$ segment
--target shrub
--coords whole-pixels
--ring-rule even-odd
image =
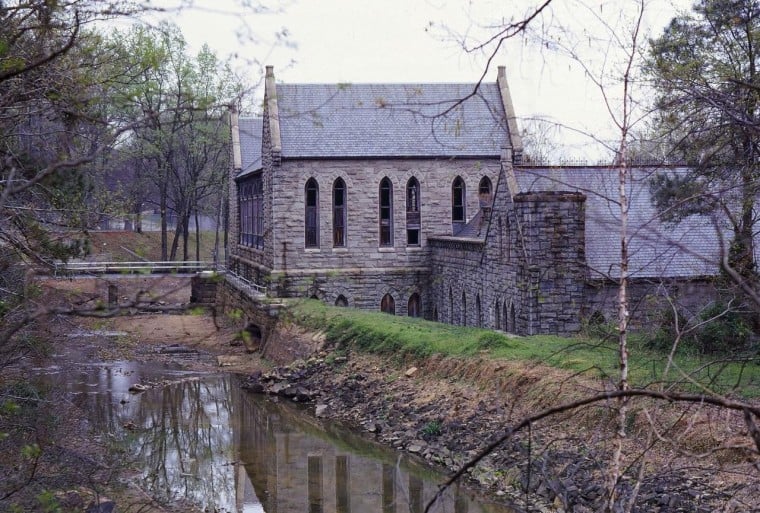
[[[733,309],[721,302],[717,302],[704,309],[700,316],[701,321],[707,321],[689,342],[701,353],[727,353],[732,351],[749,349],[750,342],[753,336],[753,332],[745,314],[739,310]]]

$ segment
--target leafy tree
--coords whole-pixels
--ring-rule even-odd
[[[130,132],[130,141],[126,148],[132,159],[143,164],[141,180],[153,190],[145,193],[145,198],[156,203],[161,216],[162,259],[175,259],[179,238],[183,237],[183,257],[188,258],[189,220],[198,209],[202,200],[223,193],[227,162],[226,131],[222,129],[223,116],[228,104],[238,102],[243,89],[241,83],[207,46],[194,57],[188,54],[187,45],[178,28],[170,24],[163,24],[156,28],[135,27],[128,35],[116,33],[113,38],[127,41],[127,59],[132,60],[132,67],[142,71],[126,95],[125,115],[129,117],[147,115],[145,123]],[[174,238],[170,248],[168,237],[170,210],[177,216]]]
[[[653,183],[653,196],[659,207],[672,222],[697,213],[714,215],[719,224],[730,227],[733,234],[728,255],[728,265],[744,279],[755,280],[756,266],[753,237],[757,220],[754,213],[758,187],[760,144],[760,75],[757,68],[760,51],[760,2],[753,0],[699,0],[691,11],[674,17],[661,36],[651,41],[651,52],[647,68],[658,94],[659,123],[677,158],[685,161],[692,168],[688,175],[672,176],[660,175]]]

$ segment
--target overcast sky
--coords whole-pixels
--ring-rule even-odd
[[[538,4],[539,0],[291,0],[273,3],[276,8],[267,14],[235,5],[233,0],[196,0],[195,7],[171,18],[179,24],[189,42],[196,48],[206,41],[221,56],[237,54],[239,66],[246,68],[253,84],[260,80],[260,69],[254,63],[274,65],[277,80],[290,83],[431,82],[477,82],[484,68],[484,54],[465,52],[455,35],[468,35],[472,43],[484,39],[491,31],[482,27],[522,16]],[[582,131],[601,135],[614,132],[597,87],[590,81],[582,66],[518,37],[504,46],[497,55],[486,80],[495,80],[497,65],[506,65],[516,111],[519,117],[547,116]],[[556,35],[556,23],[560,22],[578,32],[588,31],[588,43],[582,50],[590,61],[611,53],[597,37],[608,39],[599,25],[599,18],[617,22],[620,10],[636,4],[631,0],[585,0],[590,9],[579,9],[568,0],[556,0],[540,22],[533,25],[537,30],[544,27]],[[644,27],[656,35],[676,12],[672,0],[650,0]],[[567,136],[578,149],[576,156],[585,155],[580,139]],[[689,0],[674,0],[678,8],[689,7]]]

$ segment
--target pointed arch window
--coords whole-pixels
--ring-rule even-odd
[[[481,326],[482,328],[482,317],[480,293],[476,294],[475,304],[476,310],[476,326],[480,328]]]
[[[340,296],[339,294],[335,301],[335,306],[342,307],[347,307],[348,305],[348,301],[346,297],[341,294]]]
[[[346,247],[346,223],[347,219],[346,212],[346,185],[342,178],[337,178],[333,185],[333,247]]]
[[[319,247],[319,189],[317,181],[312,177],[306,182],[305,191],[305,247],[310,248]]]
[[[393,187],[389,178],[385,177],[380,181],[379,196],[379,232],[380,246],[393,246]]]
[[[483,176],[479,183],[479,196],[484,197],[490,197],[492,193],[492,183],[489,177]]]
[[[408,311],[408,316],[413,317],[420,317],[420,304],[421,302],[419,293],[413,293],[410,297],[408,302],[408,306],[407,313]]]
[[[389,294],[385,294],[381,300],[381,311],[388,314],[395,315],[395,301],[393,297]]]
[[[452,223],[464,223],[466,218],[465,203],[466,194],[464,181],[461,177],[457,176],[452,183]]]
[[[412,246],[420,246],[420,186],[418,181],[415,177],[411,177],[407,183],[406,190],[406,215],[407,237],[407,245]]]
[[[466,326],[467,324],[467,301],[465,292],[463,290],[462,295],[461,317],[460,322],[462,326]]]

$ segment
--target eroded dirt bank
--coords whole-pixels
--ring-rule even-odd
[[[253,392],[273,394],[294,401],[312,401],[315,415],[343,422],[388,445],[420,456],[430,462],[454,472],[531,410],[570,400],[586,392],[576,384],[564,383],[562,373],[546,368],[520,369],[506,363],[484,360],[466,361],[436,358],[402,364],[366,355],[323,352],[322,356],[267,372],[255,372],[247,382]],[[599,408],[559,415],[547,422],[535,425],[500,446],[467,476],[469,482],[533,511],[596,512],[603,507],[605,469],[610,455],[611,414],[604,405]],[[726,455],[727,461],[705,460],[693,454],[680,454],[668,443],[651,448],[652,438],[638,441],[632,437],[627,448],[633,461],[624,479],[623,494],[639,494],[633,512],[669,512],[758,511],[757,485],[752,470],[743,465],[736,454]],[[638,414],[667,423],[678,412],[661,412],[651,405],[643,405]],[[694,443],[705,443],[706,432],[682,435],[695,437]],[[720,413],[700,411],[700,417]]]
[[[90,360],[164,360],[186,368],[217,372],[220,368],[247,375],[251,390],[272,395],[272,400],[307,400],[311,412],[319,418],[341,422],[379,441],[453,472],[496,437],[528,414],[599,391],[605,384],[537,364],[527,365],[489,359],[486,352],[480,358],[458,359],[431,358],[421,361],[402,361],[335,348],[325,343],[313,358],[277,367],[250,352],[239,335],[239,327],[220,327],[211,315],[140,314],[106,319],[58,318],[48,325],[49,335],[63,345],[55,350],[77,351]],[[625,494],[637,493],[635,512],[760,511],[760,480],[748,460],[749,451],[740,421],[730,415],[703,407],[684,408],[640,402],[632,410],[626,460]],[[562,414],[522,431],[491,454],[467,479],[488,492],[530,510],[587,512],[598,511],[603,501],[605,472],[612,447],[611,405],[603,405]],[[86,425],[70,424],[79,433],[70,440],[81,440],[66,450],[86,452],[106,484],[113,481],[103,445],[87,444]],[[136,487],[117,487],[130,498],[116,502],[145,506],[149,502]],[[80,329],[121,335],[83,338],[62,336]],[[301,332],[296,326],[283,326],[282,336],[306,336],[319,341],[319,334]],[[185,505],[152,505],[152,511],[191,511]],[[188,349],[197,357],[186,358]]]

